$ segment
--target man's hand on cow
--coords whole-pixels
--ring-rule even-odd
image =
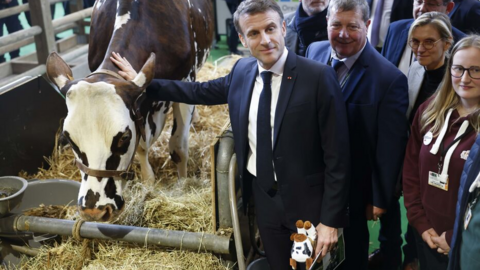
[[[315,251],[315,259],[321,250],[322,252],[322,257],[324,257],[336,244],[338,240],[338,229],[336,228],[330,227],[325,225],[321,223],[320,222],[316,228],[317,234],[317,243]]]
[[[119,53],[113,52],[112,51],[112,56],[110,56],[111,61],[120,68],[119,75],[120,75],[125,79],[129,81],[134,79],[136,77],[137,73],[133,68],[126,58],[121,56]]]

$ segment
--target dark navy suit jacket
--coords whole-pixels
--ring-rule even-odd
[[[414,19],[405,19],[392,23],[389,27],[382,50],[381,54],[388,60],[396,66],[398,66],[400,62],[403,53],[407,45],[408,39],[408,35],[410,27],[414,21]],[[453,37],[455,42],[466,36],[464,33],[452,26]]]
[[[407,138],[407,126],[406,113],[408,105],[408,91],[407,78],[398,69],[385,59],[368,43],[350,71],[350,76],[342,89],[343,99],[346,105],[350,132],[350,138],[352,174],[350,208],[358,207],[355,211],[365,211],[365,205],[369,203],[386,210],[392,201],[396,182],[401,170]],[[307,51],[307,58],[313,59],[322,63],[328,63],[331,56],[331,47],[328,41],[311,43]]]
[[[479,150],[480,146],[480,136],[478,136],[470,151],[468,159],[465,163],[461,178],[456,209],[456,216],[451,244],[452,244],[449,256],[450,257],[449,264],[449,269],[453,270],[460,269],[460,247],[462,239],[462,233],[464,225],[464,214],[467,208],[469,193],[469,189],[473,182],[476,178],[480,170],[480,154]]]
[[[455,6],[453,10],[449,14],[451,21],[452,25],[459,29],[461,31],[467,34],[475,33],[480,34],[480,2],[477,0],[454,0]]]
[[[315,224],[319,222],[332,227],[345,227],[347,220],[348,189],[350,166],[348,132],[345,107],[341,95],[335,72],[331,67],[297,56],[294,52],[289,52],[284,69],[274,122],[273,158],[279,189],[289,221],[293,226],[298,219],[309,220]],[[244,202],[248,202],[252,190],[252,175],[247,172],[246,164],[249,151],[248,136],[248,125],[250,102],[256,77],[259,71],[256,58],[245,58],[239,60],[228,76],[203,83],[192,83],[163,80],[154,80],[147,89],[147,95],[158,100],[170,100],[183,103],[212,105],[228,103],[231,123],[235,141],[235,148],[242,187]]]

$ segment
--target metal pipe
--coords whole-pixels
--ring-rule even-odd
[[[219,254],[230,254],[231,237],[223,236],[218,236],[214,234],[167,230],[139,227],[109,224],[90,222],[86,222],[81,225],[79,232],[81,237],[87,238],[109,240],[115,240],[148,245],[157,245],[167,247],[185,249],[196,251],[207,251]],[[49,218],[19,215],[12,222],[13,228],[17,231],[28,231],[40,233],[56,234],[66,236],[72,236],[72,231],[75,221]],[[6,220],[1,222],[5,224]]]
[[[40,65],[23,73],[18,75],[9,77],[3,80],[2,81],[2,85],[0,88],[0,94],[2,94],[14,88],[18,85],[23,83],[33,77],[36,77],[46,72],[46,66],[44,65]]]
[[[237,202],[235,181],[236,169],[236,156],[234,153],[230,161],[229,170],[229,197],[231,213],[235,243],[235,245],[239,270],[245,270],[246,268],[245,263],[245,259],[243,251],[243,246],[242,242],[241,235],[239,220],[237,209]]]
[[[0,47],[8,45],[12,43],[20,41],[39,34],[43,31],[41,27],[37,26],[33,26],[31,27],[23,30],[17,31],[6,36],[0,37]]]
[[[218,200],[218,205],[219,227],[222,228],[232,228],[232,221],[229,202],[228,184],[229,168],[231,158],[234,152],[234,145],[233,134],[231,130],[226,130],[222,135],[219,142],[219,146],[217,154],[216,165],[216,180]]]
[[[52,24],[54,28],[56,28],[62,25],[80,20],[91,16],[93,9],[93,7],[91,7],[86,9],[72,13],[61,18],[52,21]]]

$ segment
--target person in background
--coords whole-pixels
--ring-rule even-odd
[[[480,136],[478,136],[468,155],[461,178],[456,209],[456,215],[449,257],[449,270],[467,269],[480,269],[480,262],[478,259],[480,252],[480,248],[478,240],[480,236],[480,208],[477,203],[480,198]],[[472,91],[476,92],[480,92],[480,35],[472,35],[460,41],[456,47],[456,51],[464,51],[467,55],[466,59],[453,63],[457,65],[452,66],[452,76],[455,75],[452,80],[460,81],[460,85],[470,86]],[[477,115],[477,125],[480,120]],[[462,78],[457,78],[460,74]]]
[[[299,55],[304,56],[308,46],[313,42],[317,41],[328,40],[327,25],[326,14],[327,16],[327,8],[330,0],[300,0],[300,3],[296,11],[285,15],[285,20],[287,28],[285,43],[286,47],[291,51]]]
[[[408,86],[406,76],[377,52],[367,40],[367,30],[370,24],[369,17],[369,8],[365,0],[332,0],[329,5],[327,17],[329,41],[314,42],[308,47],[306,57],[333,66],[336,71],[342,90],[343,98],[346,104],[350,134],[350,142],[352,161],[352,179],[349,202],[350,224],[344,231],[345,237],[346,258],[343,269],[367,269],[368,261],[369,235],[366,220],[376,220],[384,215],[394,196],[395,185],[400,174],[407,138],[407,126],[406,113],[408,105]],[[396,260],[389,260],[388,269],[394,269],[401,259],[401,252],[397,254],[385,254],[391,257],[398,255]]]
[[[442,13],[436,12],[430,12],[422,15],[415,20],[410,29],[409,34],[408,43],[417,61],[413,62],[408,73],[409,93],[409,108],[407,112],[407,116],[412,126],[414,116],[420,105],[433,95],[442,80],[445,73],[447,60],[447,53],[453,43],[452,28],[448,16]]]
[[[227,43],[229,50],[230,54],[243,55],[243,54],[244,53],[239,50],[238,51],[239,39],[238,33],[237,31],[234,24],[232,23],[229,30],[230,30],[230,35],[228,38]],[[233,15],[239,5],[243,0],[225,0],[226,3],[233,17]]]
[[[455,210],[458,194],[461,174],[470,149],[475,141],[480,125],[478,119],[480,112],[480,89],[476,78],[475,68],[470,72],[478,64],[478,49],[470,47],[471,39],[467,38],[461,40],[454,46],[451,57],[448,62],[445,75],[435,94],[418,108],[414,118],[405,158],[403,172],[403,183],[404,199],[408,221],[415,229],[415,235],[421,270],[438,270],[447,269],[448,263],[448,253],[450,249],[455,217]]]
[[[368,30],[368,38],[370,43],[380,52],[382,48],[388,28],[391,22],[403,19],[408,19],[413,17],[409,9],[413,3],[413,0],[367,0],[370,10],[370,16],[371,24]]]
[[[17,31],[22,30],[23,28],[18,17],[18,14],[14,15],[12,15],[5,18],[1,18],[0,21],[0,36],[3,36],[5,34],[3,30],[5,25],[9,33],[13,33]],[[0,0],[0,10],[13,7],[18,6],[18,1],[16,0]],[[11,59],[18,57],[20,51],[21,50],[17,49],[10,52],[9,51],[10,56],[10,60]],[[0,63],[2,63],[6,61],[4,55],[0,55]]]
[[[338,228],[346,227],[350,161],[348,127],[345,108],[334,70],[330,67],[307,59],[287,50],[284,45],[286,27],[280,7],[274,0],[246,0],[241,3],[234,14],[234,22],[243,45],[250,50],[253,57],[239,59],[228,76],[203,83],[193,83],[154,79],[146,91],[147,96],[155,100],[170,100],[184,103],[213,105],[228,103],[232,128],[235,139],[235,149],[244,204],[253,196],[258,227],[270,269],[281,270],[291,270],[290,262],[292,242],[289,238],[293,232],[297,232],[296,223],[299,219],[311,221],[317,228],[317,240],[316,253],[326,255],[338,240]],[[134,78],[136,73],[124,58],[114,54],[111,59],[123,70],[119,74],[130,80]]]
[[[420,16],[425,13],[435,11],[444,13],[448,15],[454,8],[455,4],[450,0],[414,0],[413,7],[413,19],[400,20],[391,24],[388,30],[384,45],[381,53],[388,60],[400,69],[406,75],[410,66],[414,61],[414,56],[409,46],[407,46],[408,38],[408,34],[411,24]],[[457,29],[456,29],[452,23],[452,33],[455,41],[457,41],[466,36],[464,33]]]

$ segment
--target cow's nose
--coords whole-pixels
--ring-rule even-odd
[[[108,205],[101,209],[96,208],[92,209],[81,209],[79,210],[81,218],[88,221],[101,221],[106,222],[111,221],[114,215],[113,214],[113,210],[111,205]]]

